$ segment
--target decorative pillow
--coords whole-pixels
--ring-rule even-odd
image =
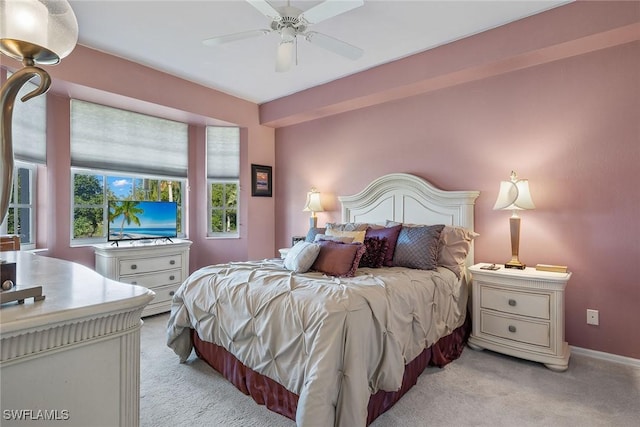
[[[384,260],[388,249],[388,241],[386,237],[379,238],[377,237],[365,237],[364,242],[366,250],[361,259],[360,260],[359,267],[381,268],[384,264]]]
[[[367,229],[381,229],[385,228],[386,225],[385,224],[373,223],[368,223],[368,225]]]
[[[353,238],[353,243],[363,243],[365,236],[366,232],[365,230],[359,231],[346,231],[338,230],[327,228],[325,235],[337,237],[349,237]]]
[[[437,264],[446,268],[454,272],[459,279],[464,267],[466,258],[470,249],[472,242],[479,234],[462,227],[445,226],[440,235],[439,248],[439,252]]]
[[[436,270],[439,250],[438,246],[440,235],[444,226],[443,224],[430,226],[416,226],[414,227],[402,226],[400,233],[399,233],[393,258],[393,264],[396,266],[427,270]]]
[[[309,229],[307,234],[305,238],[305,241],[310,243],[314,242],[316,234],[324,234],[325,232],[325,228],[313,228],[313,227]]]
[[[378,229],[369,227],[366,232],[365,237],[371,237],[386,238],[388,246],[385,256],[383,264],[385,266],[393,266],[393,259],[396,246],[397,239],[402,227],[401,225],[391,226],[393,227],[382,228]]]
[[[344,243],[351,243],[355,240],[354,239],[353,237],[346,237],[334,236],[323,234],[317,234],[315,237],[314,242],[325,241],[332,241]]]
[[[293,246],[287,253],[284,260],[284,267],[289,270],[298,273],[303,273],[309,270],[316,259],[320,251],[320,246],[319,244],[300,241]]]
[[[340,231],[365,231],[369,225],[367,223],[327,223],[325,228]]]
[[[320,247],[320,251],[315,261],[311,267],[312,270],[318,271],[332,276],[343,277],[350,277],[354,276],[362,256],[365,251],[365,246],[361,243],[348,243],[348,244],[329,241],[322,241],[318,244]]]

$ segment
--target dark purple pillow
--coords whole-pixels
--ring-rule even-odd
[[[350,277],[354,276],[362,256],[365,251],[365,246],[361,243],[343,243],[331,241],[321,241],[316,243],[320,245],[320,251],[316,259],[311,267],[311,270],[319,271],[328,275],[340,277]]]
[[[398,225],[390,227],[376,229],[368,227],[364,238],[371,237],[386,238],[388,246],[384,259],[383,266],[393,266],[393,258],[397,240],[400,232],[402,228],[402,225]]]
[[[384,265],[384,260],[388,247],[387,237],[378,238],[380,237],[365,237],[364,241],[364,245],[366,249],[360,261],[359,267],[379,268]]]

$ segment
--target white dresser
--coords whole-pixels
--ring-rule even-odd
[[[473,276],[472,295],[472,333],[467,344],[474,349],[487,349],[542,363],[551,370],[562,371],[567,370],[570,351],[564,335],[564,290],[572,274],[538,271],[530,267],[523,270],[502,268],[496,271],[480,269],[486,264],[478,264],[469,268]]]
[[[127,285],[105,278],[87,267],[67,261],[21,252],[1,252],[0,256],[7,261],[17,263],[17,288],[41,286],[45,299],[40,302],[28,297],[22,305],[15,302],[4,303],[0,311],[0,369],[2,426],[57,425],[84,427],[122,426],[135,427],[139,425],[140,376],[140,345],[141,311],[153,299],[153,293],[144,287]]]
[[[173,294],[189,274],[189,253],[191,241],[185,240],[175,240],[171,242],[164,242],[160,241],[144,244],[137,241],[127,242],[122,242],[117,246],[109,244],[102,244],[94,246],[95,254],[95,268],[97,272],[108,278],[121,282],[145,287],[153,291],[157,296],[145,309],[141,315],[147,316],[169,311]]]

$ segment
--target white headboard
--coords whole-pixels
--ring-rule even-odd
[[[479,191],[445,191],[437,188],[424,179],[414,175],[403,173],[394,173],[377,178],[369,184],[360,192],[354,195],[338,197],[342,207],[342,222],[360,222],[384,224],[388,220],[405,223],[426,224],[442,224],[463,227],[474,231],[474,210],[475,200],[479,195]],[[473,265],[473,245],[466,262],[468,266]]]

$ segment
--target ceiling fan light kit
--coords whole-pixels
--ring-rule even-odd
[[[292,66],[296,61],[295,39],[294,39],[290,41],[283,41],[279,44],[276,57],[276,72],[284,72],[289,71]]]
[[[289,1],[286,7],[275,8],[265,0],[248,0],[246,1],[271,20],[270,30],[265,29],[251,30],[209,38],[203,41],[204,45],[213,46],[244,39],[265,35],[275,31],[282,37],[276,53],[276,71],[281,72],[290,70],[297,62],[297,36],[301,36],[307,41],[351,60],[358,60],[364,53],[362,49],[340,40],[314,31],[307,31],[309,26],[333,17],[363,5],[364,0],[327,0],[305,11],[289,5]]]

